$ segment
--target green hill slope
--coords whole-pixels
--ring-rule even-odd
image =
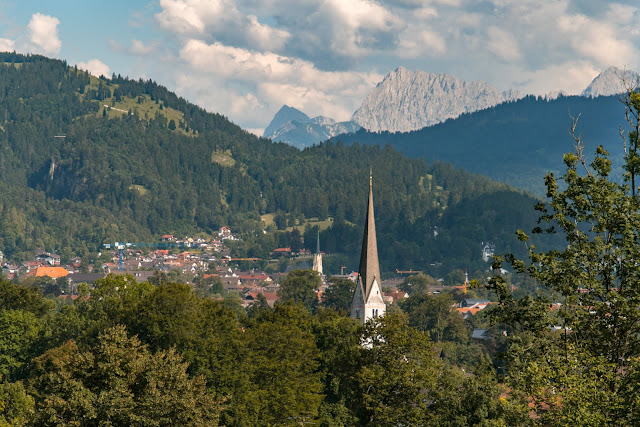
[[[95,252],[107,241],[145,241],[166,233],[181,234],[212,231],[223,225],[231,225],[247,242],[265,251],[278,242],[262,243],[254,236],[262,236],[260,215],[285,212],[298,217],[335,218],[334,225],[321,234],[325,250],[357,255],[360,243],[360,226],[365,212],[369,167],[374,169],[375,199],[383,269],[388,270],[445,262],[455,266],[481,265],[479,243],[490,239],[510,248],[515,228],[534,225],[533,199],[483,177],[470,175],[448,165],[407,158],[391,148],[326,143],[302,151],[249,134],[220,115],[209,113],[150,81],[137,81],[115,76],[111,79],[97,79],[60,61],[37,56],[0,54],[0,165],[0,249],[9,257],[21,257],[38,246],[67,254]],[[483,218],[481,210],[489,199],[506,206],[517,202],[516,213],[493,206],[493,214]],[[478,215],[461,216],[455,208],[462,202]]]

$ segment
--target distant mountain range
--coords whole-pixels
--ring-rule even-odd
[[[341,134],[353,133],[362,128],[375,132],[409,132],[438,124],[466,113],[470,113],[492,107],[507,102],[513,102],[525,97],[520,91],[510,90],[502,92],[486,82],[478,81],[467,82],[447,74],[432,74],[422,71],[413,71],[400,67],[384,78],[367,96],[360,107],[353,114],[351,121],[337,123],[332,119],[320,116],[311,119],[301,111],[289,106],[283,106],[265,130],[264,136],[278,142],[284,142],[299,148],[303,148]],[[583,97],[608,96],[625,92],[625,83],[632,84],[638,81],[638,74],[631,70],[624,71],[614,67],[610,67],[595,78],[582,93]],[[551,91],[542,98],[547,101],[567,96],[565,91]]]
[[[466,114],[429,127],[407,133],[371,132],[363,129],[354,134],[345,134],[335,138],[348,145],[356,142],[362,145],[388,145],[410,156],[425,159],[429,162],[440,161],[450,162],[459,167],[532,192],[544,197],[544,175],[550,172],[561,174],[564,169],[563,154],[574,150],[574,143],[569,132],[572,117],[579,117],[577,131],[583,138],[588,164],[593,158],[596,147],[601,144],[610,152],[615,174],[621,174],[621,161],[623,157],[623,143],[619,135],[619,126],[625,127],[624,106],[617,95],[593,97],[577,96],[565,96],[552,100],[540,97],[528,96],[515,102],[505,103],[483,110]]]
[[[345,122],[337,122],[333,119],[322,116],[311,118],[298,109],[284,105],[278,112],[267,128],[265,129],[264,136],[278,142],[283,142],[299,148],[304,148],[338,135],[342,134],[355,132],[362,127],[356,123],[351,121]]]
[[[493,106],[508,101],[520,99],[524,96],[518,91],[501,92],[496,88],[485,82],[479,81],[466,82],[447,74],[432,74],[422,71],[413,71],[400,67],[388,74],[368,95],[351,119],[369,131],[378,131],[407,132],[439,123],[447,119],[457,117],[461,114],[475,111]]]
[[[611,67],[598,75],[588,86],[582,93],[582,96],[593,97],[614,95],[626,92],[627,88],[625,84],[629,87],[633,87],[637,84],[639,75],[635,72],[630,70],[622,70],[615,67]]]

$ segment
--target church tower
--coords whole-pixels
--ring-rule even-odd
[[[321,277],[323,275],[322,256],[320,250],[319,232],[318,231],[317,240],[317,248],[316,252],[313,257],[313,271],[314,271],[318,272]]]
[[[350,316],[359,319],[364,323],[371,318],[384,315],[386,308],[381,289],[381,282],[377,248],[377,244],[374,215],[372,185],[372,174],[370,171],[369,193],[368,202],[361,256],[358,273],[358,277],[355,291],[351,306]]]

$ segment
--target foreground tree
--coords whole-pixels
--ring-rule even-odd
[[[384,316],[372,319],[364,325],[359,358],[359,366],[355,375],[357,382],[355,396],[351,404],[362,425],[430,425],[429,419],[434,415],[429,411],[430,392],[435,389],[440,363],[436,360],[434,351],[428,335],[408,326],[406,318],[398,314],[388,313]]]
[[[75,342],[71,341],[34,359],[30,384],[37,391],[35,425],[146,425],[167,426],[176,425],[217,425],[222,403],[207,391],[203,377],[190,378],[186,371],[188,366],[174,350],[153,354],[135,337],[128,337],[124,326],[115,326],[100,336],[99,343],[88,351],[80,351]]]
[[[305,270],[294,270],[290,272],[282,283],[279,292],[280,297],[283,302],[287,301],[301,303],[309,310],[314,312],[318,304],[318,300],[317,291],[322,284],[320,276],[317,272],[311,269]]]
[[[355,282],[349,279],[338,278],[332,277],[329,281],[329,285],[322,296],[322,305],[327,308],[331,308],[335,310],[341,310],[345,312],[349,311],[355,290],[356,286]]]
[[[278,303],[274,309],[261,311],[246,330],[246,337],[249,357],[244,368],[249,375],[250,383],[249,389],[236,391],[237,406],[234,418],[223,420],[225,424],[244,425],[301,425],[311,421],[318,415],[318,408],[322,400],[320,374],[318,370],[318,351],[311,331],[311,316],[302,306],[289,303]]]
[[[624,182],[618,183],[611,175],[612,166],[605,148],[597,147],[595,159],[589,164],[585,161],[581,139],[576,137],[576,153],[565,154],[566,171],[560,184],[551,173],[545,178],[549,203],[536,205],[543,227],[534,228],[533,233],[562,233],[568,243],[563,250],[537,252],[534,246],[529,247],[529,261],[525,262],[510,256],[506,258],[519,273],[530,275],[550,293],[515,300],[499,275],[491,279],[490,285],[497,293],[501,303],[493,313],[494,320],[506,322],[512,328],[507,359],[509,366],[508,380],[515,389],[530,397],[542,423],[549,422],[555,425],[634,424],[640,423],[640,403],[637,384],[640,371],[640,227],[640,202],[635,186],[640,163],[637,153],[640,110],[640,94],[631,92],[625,101],[632,130],[628,134]],[[519,230],[519,238],[526,243],[528,236]]]

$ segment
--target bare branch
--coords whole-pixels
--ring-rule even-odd
[[[574,117],[569,111],[569,115],[571,119],[571,125],[570,132],[571,136],[575,143],[574,146],[578,160],[583,166],[586,172],[590,176],[592,176],[591,172],[588,167],[584,155],[584,144],[582,140],[582,136],[577,134],[576,131],[580,115]]]

